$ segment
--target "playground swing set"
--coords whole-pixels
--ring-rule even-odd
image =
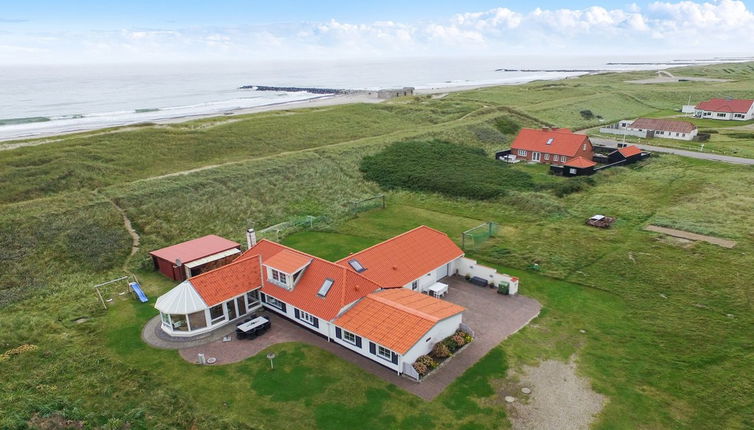
[[[147,303],[148,298],[142,289],[138,280],[135,275],[131,274],[99,284],[94,286],[98,298],[106,311],[108,308],[107,302],[112,302],[112,298],[105,299],[102,293],[103,287],[107,287],[112,288],[113,284],[124,282],[126,285],[126,290],[119,293],[121,296],[130,292],[130,293],[142,303]]]

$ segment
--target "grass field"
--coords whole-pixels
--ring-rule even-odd
[[[58,142],[0,152],[0,264],[0,354],[25,344],[38,346],[0,360],[0,428],[25,428],[31,417],[57,415],[84,422],[88,428],[320,428],[493,429],[510,427],[497,391],[505,382],[507,370],[546,359],[576,357],[579,370],[609,401],[593,425],[598,429],[671,428],[754,428],[754,315],[754,228],[754,176],[751,168],[662,155],[634,167],[609,169],[595,176],[593,186],[560,198],[550,191],[516,191],[485,202],[429,193],[389,192],[387,208],[351,216],[352,201],[383,192],[376,185],[364,181],[358,169],[361,159],[396,141],[437,138],[494,151],[508,145],[512,137],[494,127],[499,118],[511,118],[524,127],[551,123],[574,127],[596,125],[574,115],[586,108],[607,120],[625,112],[665,112],[692,96],[744,95],[754,79],[754,65],[738,64],[685,70],[680,73],[734,79],[726,83],[640,85],[623,83],[652,73],[608,74],[455,93],[437,101],[421,97],[377,105],[359,105],[276,113],[207,120],[124,131],[66,136]],[[184,362],[176,352],[150,349],[139,338],[141,326],[157,312],[150,306],[119,299],[115,288],[105,293],[117,297],[111,310],[101,310],[91,286],[131,271],[137,274],[151,300],[175,284],[151,271],[146,251],[212,232],[241,242],[249,224],[260,228],[303,214],[328,216],[331,224],[285,237],[284,243],[332,260],[421,224],[431,225],[458,241],[461,232],[488,220],[500,223],[500,233],[471,256],[521,278],[521,292],[539,300],[545,308],[534,323],[498,346],[432,402],[424,402],[317,348],[298,344],[275,345],[277,372],[269,372],[262,354],[231,366],[200,367]],[[649,223],[733,239],[738,243],[734,249],[677,241],[641,229]],[[585,227],[582,221],[597,212],[619,218],[610,231]],[[135,257],[126,259],[132,243],[116,205],[126,213],[142,240]],[[547,176],[541,166],[518,166],[540,184],[558,184],[564,179]],[[217,164],[222,166],[165,177],[154,177]],[[537,261],[540,273],[525,270]]]

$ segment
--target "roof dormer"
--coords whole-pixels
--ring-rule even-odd
[[[267,281],[289,290],[293,289],[303,275],[306,268],[312,261],[310,257],[288,250],[283,250],[263,262],[264,266],[266,267]]]

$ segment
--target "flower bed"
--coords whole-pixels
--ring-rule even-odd
[[[424,378],[452,357],[455,353],[459,351],[466,345],[470,343],[473,339],[471,335],[459,329],[454,334],[435,344],[429,354],[420,356],[413,364],[413,368],[418,372],[420,378]]]

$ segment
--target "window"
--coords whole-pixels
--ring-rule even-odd
[[[163,313],[161,313],[162,323],[169,326],[171,324],[169,316],[169,314]]]
[[[322,297],[326,297],[329,291],[334,283],[334,279],[326,278],[318,291],[318,296]]]
[[[239,315],[243,315],[247,313],[247,310],[246,305],[244,300],[244,296],[240,296],[236,298],[236,303],[238,310]]]
[[[266,303],[272,306],[282,310],[284,306],[284,303],[271,296],[267,295],[267,298]]]
[[[582,150],[585,151],[587,150],[587,145],[585,142],[582,147]]]
[[[212,324],[216,324],[217,323],[225,320],[225,315],[223,309],[223,304],[219,304],[210,308],[210,317]]]
[[[724,113],[717,113],[717,116],[720,117],[724,117],[727,115]]]
[[[271,271],[272,278],[273,280],[283,284],[287,284],[287,275],[274,269],[270,269]]]
[[[344,330],[343,333],[343,340],[344,340],[349,343],[355,345],[357,344],[357,336],[354,334],[350,332]]]
[[[189,324],[190,326],[190,330],[196,330],[201,329],[207,327],[207,324],[204,310],[203,310],[188,315]]]
[[[574,175],[577,174],[577,170],[574,168],[569,168],[569,173]]]
[[[554,140],[553,138],[550,138],[546,141],[546,145],[550,145],[552,144]]]
[[[561,156],[561,162],[565,163],[568,160],[566,156]]]
[[[551,159],[550,158],[550,154],[545,153],[544,155],[544,159],[547,160]]]
[[[418,286],[418,280],[414,281],[413,281],[411,285],[411,289],[413,290],[417,290]]]
[[[258,290],[252,290],[254,291],[247,292],[246,295],[247,304],[248,304],[250,308],[252,306],[259,300],[258,295]]]
[[[348,261],[348,263],[356,272],[360,273],[366,270],[366,269],[359,261],[355,259],[352,259]]]
[[[388,349],[382,346],[378,345],[377,350],[377,355],[388,360],[392,360],[392,352]]]
[[[527,151],[525,150],[519,149],[518,151],[518,155],[521,156],[525,156],[527,155]]]
[[[315,325],[315,320],[316,318],[312,315],[303,311],[299,310],[298,315],[299,313],[299,319],[311,325]]]

